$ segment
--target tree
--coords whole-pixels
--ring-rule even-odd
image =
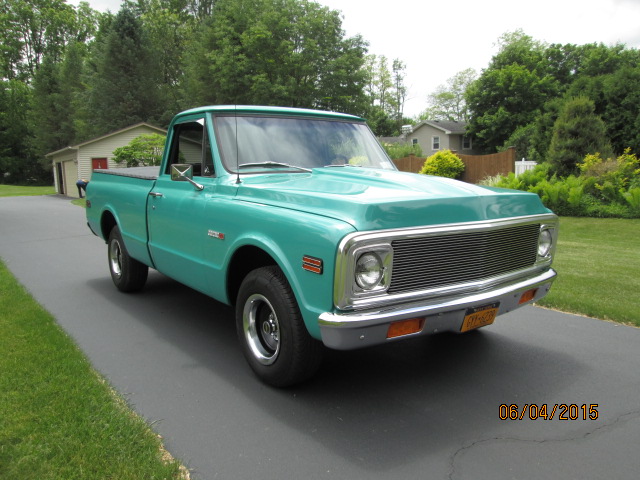
[[[82,78],[82,73],[87,55],[87,48],[85,44],[79,41],[68,45],[65,51],[65,55],[58,72],[59,80],[58,127],[59,133],[60,147],[71,145],[77,143],[77,128],[76,123],[78,114],[81,110],[82,95],[86,89]]]
[[[160,165],[166,138],[166,136],[158,134],[145,134],[132,139],[128,145],[121,147],[115,149],[113,153],[115,162],[119,164],[125,163],[127,167],[147,166]]]
[[[492,59],[488,68],[492,70],[498,70],[514,64],[521,65],[531,72],[535,71],[543,75],[545,64],[546,44],[535,40],[520,29],[513,32],[507,32],[501,35],[498,40],[499,52]]]
[[[554,124],[553,135],[550,146],[548,158],[556,174],[562,176],[577,173],[577,165],[584,159],[586,155],[600,153],[605,159],[612,154],[611,146],[606,139],[606,130],[604,122],[594,113],[594,104],[590,99],[583,97],[577,97],[566,102]]]
[[[392,65],[394,88],[394,104],[395,108],[394,115],[399,128],[403,121],[404,104],[407,92],[407,89],[404,82],[406,66],[400,59],[394,59]]]
[[[33,119],[34,133],[34,143],[35,151],[42,156],[63,147],[60,137],[60,131],[58,123],[61,119],[59,108],[61,104],[60,100],[59,67],[49,56],[45,58],[35,76],[33,84],[31,105],[29,111]]]
[[[10,80],[0,80],[0,183],[17,184],[46,184],[51,182],[51,177],[49,172],[42,168],[33,152],[31,143],[32,127],[29,121],[29,107],[31,100],[31,87],[15,78]]]
[[[204,27],[200,38],[195,41],[189,59],[189,97],[193,103],[244,103],[322,108],[361,114],[366,108],[366,100],[363,93],[366,77],[363,67],[365,60],[366,44],[360,36],[345,38],[338,12],[306,0],[219,0],[215,3],[213,18]]]
[[[93,54],[94,70],[87,79],[86,108],[84,113],[86,120],[85,128],[80,135],[83,139],[103,134],[143,121],[155,122],[161,114],[162,106],[159,100],[160,69],[154,60],[141,21],[127,8],[122,8],[111,22],[103,24],[102,28],[106,29]]]
[[[384,55],[378,58],[377,69],[375,73],[375,84],[377,93],[374,99],[381,108],[382,110],[391,114],[393,111],[393,97],[391,94],[393,87],[393,82],[391,73],[388,67],[388,60]]]
[[[469,133],[474,136],[475,145],[488,152],[495,152],[518,127],[524,126],[533,121],[553,89],[552,81],[549,77],[542,78],[522,65],[513,64],[496,70],[488,70],[483,73],[480,78],[471,84],[467,91],[466,100],[471,112],[471,118],[468,128]]]
[[[196,20],[191,16],[186,14],[184,10],[193,8],[197,10],[199,15],[213,6],[213,1],[205,2],[190,2],[188,7],[178,8],[165,8],[166,1],[158,0],[151,0],[141,17],[142,25],[148,36],[151,56],[155,59],[158,70],[159,80],[158,90],[159,101],[162,106],[162,112],[158,120],[159,125],[168,124],[172,116],[188,104],[184,99],[184,52],[188,49],[189,43],[192,39],[196,28]]]
[[[54,63],[59,60],[66,44],[77,32],[78,25],[74,8],[66,4],[64,0],[2,0],[2,13],[0,13],[0,33],[3,63],[2,68],[2,76],[9,79],[14,78],[30,82],[33,78],[44,56],[49,56]]]
[[[487,152],[493,152],[502,146],[515,130],[534,121],[547,99],[557,96],[559,91],[558,82],[550,73],[546,56],[546,45],[531,38],[519,30],[512,33],[504,33],[499,40],[500,50],[493,58],[488,68],[484,70],[480,77],[470,85],[465,96],[471,117],[467,131],[475,138],[475,146]]]
[[[611,142],[614,152],[621,154],[628,147],[633,147],[633,152],[640,155],[640,66],[634,67],[623,66],[619,70],[603,79],[603,108],[601,116],[607,127],[607,135]]]
[[[469,115],[465,99],[465,94],[468,88],[476,78],[477,74],[474,69],[470,68],[460,72],[448,79],[446,85],[440,85],[434,93],[430,94],[428,98],[429,106],[419,117],[421,119],[436,120],[459,121],[469,121]]]

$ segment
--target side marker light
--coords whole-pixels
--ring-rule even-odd
[[[424,318],[416,318],[394,322],[390,324],[388,329],[387,338],[393,338],[411,334],[417,333],[421,331],[424,325]]]

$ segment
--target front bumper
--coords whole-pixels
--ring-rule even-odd
[[[498,315],[507,313],[527,304],[537,301],[547,294],[557,274],[552,268],[538,276],[507,285],[501,285],[481,292],[422,301],[368,311],[339,313],[325,312],[318,317],[323,343],[328,347],[340,350],[350,350],[416,336],[447,331],[459,332],[467,309],[495,303],[499,303]],[[388,339],[387,332],[391,323],[412,318],[425,318],[424,325],[420,332]],[[532,299],[524,303],[519,303],[522,293],[532,289],[538,289]]]

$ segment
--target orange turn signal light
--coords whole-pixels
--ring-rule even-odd
[[[424,325],[424,318],[415,318],[413,319],[404,320],[396,322],[390,324],[388,329],[387,338],[393,338],[411,334],[420,332]]]
[[[521,296],[518,304],[522,304],[530,301],[534,298],[536,293],[537,293],[537,289],[532,289],[525,291]]]

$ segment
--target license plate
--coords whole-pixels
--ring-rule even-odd
[[[480,307],[476,307],[468,309],[465,315],[463,323],[460,332],[464,332],[488,325],[492,324],[494,321],[499,309],[499,303],[493,303],[495,304],[485,305]]]

